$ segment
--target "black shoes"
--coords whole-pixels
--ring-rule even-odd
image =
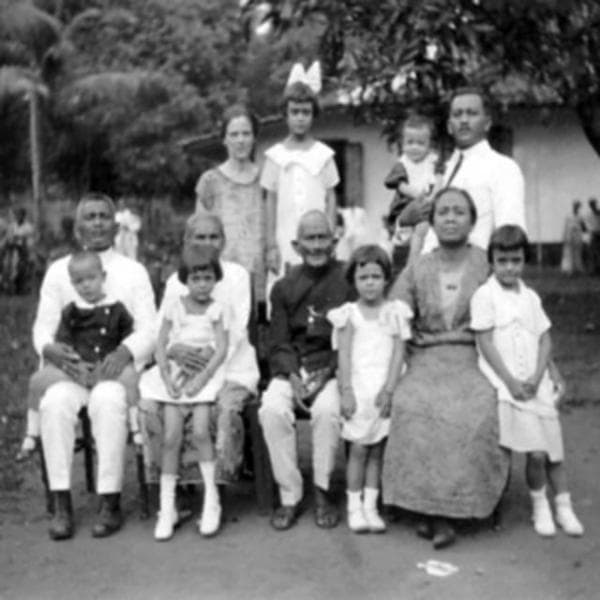
[[[52,540],[57,541],[69,539],[73,536],[74,530],[72,504],[70,491],[58,491],[52,492],[53,508],[53,515],[49,529],[49,535]]]
[[[92,529],[92,536],[96,538],[101,538],[109,536],[117,531],[121,528],[123,520],[120,505],[120,493],[113,493],[100,495],[100,507],[97,521]]]

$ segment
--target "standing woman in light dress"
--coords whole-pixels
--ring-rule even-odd
[[[259,180],[259,170],[253,159],[253,155],[258,126],[257,118],[244,105],[235,105],[227,109],[223,118],[221,134],[227,153],[227,159],[218,166],[203,173],[196,184],[196,212],[208,211],[219,216],[224,226],[226,243],[222,256],[224,260],[235,262],[243,266],[253,275],[255,300],[265,300],[265,270],[264,266],[265,244],[265,212]]]

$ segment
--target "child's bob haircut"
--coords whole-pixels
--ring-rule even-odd
[[[70,272],[74,266],[79,266],[86,263],[100,272],[103,272],[103,267],[102,262],[98,254],[92,251],[83,249],[73,252],[68,262],[68,271]]]
[[[495,230],[492,234],[487,250],[488,262],[492,265],[494,256],[494,251],[498,250],[503,251],[511,251],[521,249],[523,250],[525,263],[529,261],[531,252],[530,251],[529,241],[525,232],[522,228],[516,225],[503,225]]]
[[[385,281],[389,283],[392,276],[392,265],[390,259],[385,251],[379,245],[371,244],[360,246],[354,251],[349,260],[345,275],[347,281],[354,289],[355,285],[355,274],[358,267],[371,263],[378,264],[382,269]]]
[[[317,96],[309,86],[303,82],[297,81],[286,87],[283,96],[282,107],[284,115],[287,116],[287,113],[289,102],[304,103],[311,103],[313,112],[313,118],[315,118],[319,115],[320,109]]]
[[[216,249],[211,246],[205,245],[192,245],[185,248],[182,254],[181,264],[178,270],[178,278],[182,283],[186,284],[190,274],[200,271],[209,271],[213,272],[217,281],[221,280],[223,275],[221,266],[219,260],[219,254]]]

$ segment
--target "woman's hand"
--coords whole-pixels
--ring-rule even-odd
[[[204,373],[200,373],[194,377],[189,380],[185,385],[183,389],[184,393],[188,396],[193,396],[199,393],[204,387],[208,382],[207,378]]]
[[[356,411],[357,405],[356,399],[353,391],[350,387],[346,389],[342,390],[341,399],[341,413],[343,418],[349,420],[353,416]]]
[[[375,406],[380,408],[380,416],[383,418],[389,418],[391,413],[392,398],[393,394],[389,391],[382,388],[377,395],[375,401]]]
[[[132,355],[128,348],[123,345],[119,345],[114,351],[106,355],[100,366],[99,372],[99,376],[103,379],[113,380],[120,376],[123,370],[132,359]]]
[[[181,395],[181,389],[176,383],[172,375],[171,369],[168,364],[159,366],[160,374],[162,378],[168,393],[170,397],[174,399],[178,399]]]

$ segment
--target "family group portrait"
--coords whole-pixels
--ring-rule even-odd
[[[600,3],[594,0],[48,0],[0,0],[0,600],[105,599],[321,599],[591,600],[600,596]]]

